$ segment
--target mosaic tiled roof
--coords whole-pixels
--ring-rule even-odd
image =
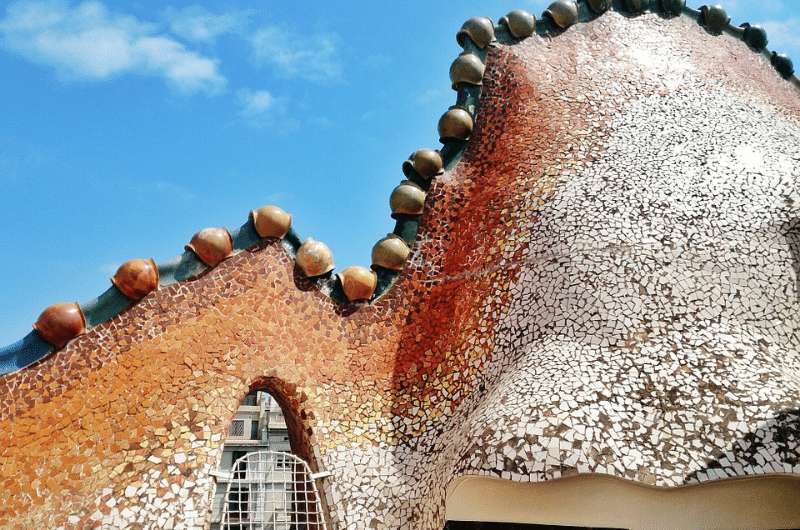
[[[432,150],[418,152],[402,167],[407,178],[390,199],[397,222],[394,234],[375,245],[372,268],[336,272],[328,247],[300,239],[280,209],[255,210],[241,229],[200,231],[182,256],[169,265],[140,260],[123,266],[109,291],[88,304],[60,306],[45,313],[30,336],[0,351],[0,483],[8,498],[0,508],[0,525],[14,527],[165,526],[203,528],[223,434],[241,396],[254,387],[268,387],[284,402],[295,446],[314,468],[333,472],[322,488],[334,528],[442,528],[447,488],[459,477],[479,474],[523,483],[598,473],[663,488],[742,477],[800,474],[800,287],[799,100],[791,60],[767,51],[765,33],[755,26],[732,27],[721,7],[692,10],[678,1],[556,1],[540,19],[513,11],[496,26],[481,18],[469,20],[457,35],[465,50],[450,69],[458,100],[439,123],[441,161]]]

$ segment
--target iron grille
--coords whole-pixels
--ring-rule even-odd
[[[232,470],[232,478],[228,484],[224,501],[221,525],[222,530],[326,530],[318,492],[308,464],[297,456],[287,453],[268,451],[257,451],[244,455],[235,461]]]

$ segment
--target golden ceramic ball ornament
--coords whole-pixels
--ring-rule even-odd
[[[532,35],[535,31],[535,27],[536,19],[534,15],[527,11],[523,10],[512,10],[498,21],[507,27],[512,36],[518,39],[523,39]]]
[[[224,228],[205,228],[195,234],[185,249],[193,251],[203,263],[210,267],[214,267],[232,254],[233,248],[233,241],[229,232]]]
[[[720,34],[729,24],[731,19],[721,5],[705,5],[700,8],[700,16],[701,22],[712,34]]]
[[[680,15],[686,3],[685,0],[661,0],[660,5],[662,11],[666,14],[670,16],[676,16]]]
[[[457,90],[460,86],[464,84],[476,86],[480,86],[484,75],[485,65],[478,56],[468,52],[463,52],[455,59],[450,68],[449,73],[453,89]]]
[[[78,302],[52,304],[42,312],[33,326],[37,333],[46,341],[58,349],[62,348],[72,339],[85,332],[86,326],[85,318]]]
[[[283,238],[291,228],[292,216],[277,206],[269,205],[251,211],[251,218],[255,229],[259,236],[263,238],[269,237],[276,238]]]
[[[461,28],[456,35],[456,39],[459,45],[463,48],[466,44],[466,38],[469,37],[478,48],[483,49],[487,47],[494,39],[494,26],[492,20],[487,17],[472,17],[463,23]]]
[[[334,264],[332,252],[327,245],[322,242],[311,238],[307,238],[297,251],[296,258],[297,264],[307,277],[313,277],[320,276],[329,272],[334,269]]]
[[[403,162],[403,172],[409,179],[414,171],[425,179],[430,179],[443,173],[444,164],[440,151],[428,148],[421,148],[410,155],[409,159]]]
[[[592,11],[597,14],[602,14],[609,10],[611,6],[611,0],[587,0],[587,3]]]
[[[377,286],[377,274],[373,271],[365,267],[359,266],[352,266],[346,268],[336,275],[337,276],[347,299],[352,302],[364,301],[368,300],[372,297]]]
[[[152,258],[148,259],[134,259],[127,261],[120,266],[111,280],[118,290],[131,300],[139,300],[149,293],[157,288],[159,283],[159,273],[157,265]]]
[[[573,25],[578,22],[579,16],[577,3],[573,0],[556,0],[543,12],[560,28],[565,29]]]
[[[451,107],[440,119],[438,125],[438,129],[440,141],[444,142],[448,140],[467,140],[471,135],[474,123],[471,114],[464,109],[459,107]]]
[[[403,180],[393,191],[390,197],[390,205],[393,215],[403,214],[414,215],[419,215],[423,213],[426,194],[420,186],[408,180]]]
[[[410,253],[410,248],[403,239],[395,234],[389,234],[377,242],[372,249],[372,265],[395,271],[401,271],[404,267]]]

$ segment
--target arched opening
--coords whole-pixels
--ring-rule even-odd
[[[224,443],[219,465],[215,475],[217,483],[212,506],[210,530],[293,530],[297,529],[322,530],[326,528],[321,499],[316,484],[320,476],[312,472],[308,462],[308,444],[301,443],[301,433],[297,431],[299,418],[285,412],[285,398],[280,401],[268,390],[267,384],[255,385],[242,400],[231,421]]]

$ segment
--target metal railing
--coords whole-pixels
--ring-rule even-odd
[[[308,464],[297,456],[287,453],[271,451],[256,451],[243,456],[234,462],[226,490],[220,526],[221,530],[326,530],[319,494],[315,482],[319,475],[312,474]]]

